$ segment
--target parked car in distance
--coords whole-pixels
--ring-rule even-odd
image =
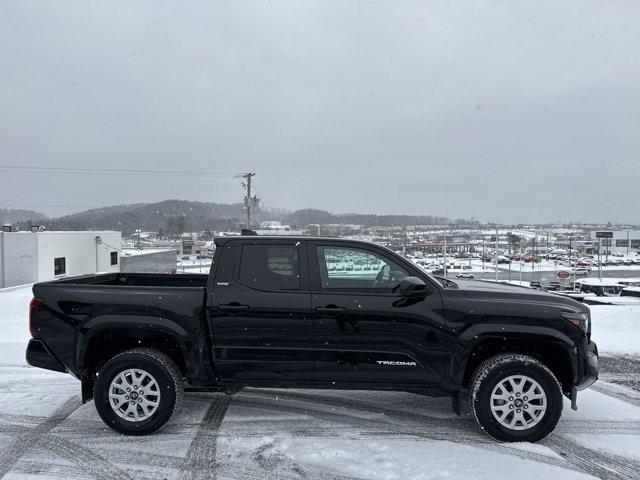
[[[630,287],[625,287],[621,290],[620,295],[622,297],[640,297],[640,287],[636,287],[628,286]]]
[[[431,274],[434,275],[444,275],[445,273],[444,268],[443,268],[439,267],[441,268],[437,268],[433,270],[432,270]]]
[[[92,401],[107,426],[122,434],[141,435],[159,430],[181,406],[184,391],[235,393],[245,387],[392,390],[451,397],[453,410],[460,416],[462,401],[467,399],[481,430],[498,440],[515,442],[538,441],[554,430],[560,418],[565,395],[576,410],[578,392],[592,384],[598,377],[598,350],[591,338],[590,308],[570,298],[505,284],[433,278],[409,261],[384,247],[362,241],[328,238],[243,235],[216,239],[215,257],[208,275],[188,274],[183,275],[116,273],[83,276],[35,284],[30,309],[30,340],[25,357],[31,366],[70,373],[81,381],[82,402]],[[341,262],[357,260],[378,268],[351,272],[327,267],[337,259]]]
[[[549,286],[547,288],[548,291],[559,291],[561,290],[561,286],[560,282],[556,281],[551,281],[550,283],[549,281]]]
[[[538,290],[542,290],[542,286],[541,282],[537,281],[531,281],[530,284],[530,288]]]
[[[589,269],[585,267],[577,267],[573,268],[573,273],[576,275],[588,275],[589,273]]]
[[[460,272],[455,276],[458,278],[465,278],[474,279],[475,277],[473,273],[465,272]]]

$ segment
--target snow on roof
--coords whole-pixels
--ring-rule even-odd
[[[145,249],[136,249],[138,248],[131,249],[123,248],[122,253],[128,256],[133,256],[150,254],[155,253],[166,252],[170,251],[175,252],[176,250],[171,248],[167,248]]]
[[[590,285],[611,286],[619,286],[618,279],[612,278],[605,278],[601,279],[595,278],[587,278],[585,279],[579,279],[574,283],[580,283],[584,285]]]

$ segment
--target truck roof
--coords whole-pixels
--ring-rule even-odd
[[[294,240],[317,241],[326,241],[345,242],[357,244],[366,244],[370,245],[375,243],[370,241],[355,239],[350,239],[338,237],[325,237],[294,235],[290,236],[280,235],[238,235],[234,236],[214,237],[214,242],[216,246],[222,246],[229,241],[240,240],[275,240],[273,241],[281,240],[289,241]]]

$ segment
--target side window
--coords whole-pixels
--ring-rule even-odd
[[[275,245],[253,244],[253,245],[243,245],[240,262],[239,279],[242,284],[262,290],[279,291],[300,289],[299,262],[298,247],[291,245]]]
[[[344,292],[390,294],[403,278],[409,274],[406,270],[390,260],[371,251],[356,248],[340,247],[318,246],[317,250],[322,290],[336,293]]]
[[[112,266],[118,264],[118,255],[117,251],[112,251],[114,252],[110,252],[110,263]]]

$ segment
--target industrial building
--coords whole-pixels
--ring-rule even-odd
[[[24,232],[2,231],[0,235],[0,288],[80,275],[91,274],[99,272],[120,272],[120,254],[122,243],[121,233],[114,231],[44,231]]]
[[[595,246],[597,247],[599,240],[602,242],[602,247],[607,249],[610,253],[620,253],[624,254],[629,253],[634,253],[640,251],[640,230],[611,230],[612,238],[597,238],[596,233],[603,230],[595,231],[591,231],[591,238]]]

